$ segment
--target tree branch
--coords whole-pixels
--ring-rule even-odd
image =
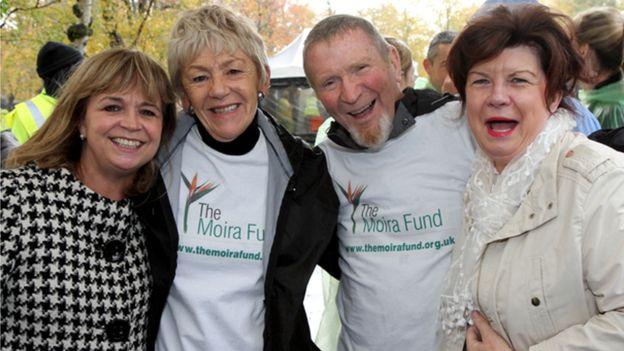
[[[8,10],[8,11],[4,18],[2,23],[0,23],[0,28],[3,28],[6,24],[10,17],[15,13],[19,11],[30,11],[47,7],[57,3],[61,3],[61,0],[53,0],[47,3],[40,4],[40,0],[37,0],[35,6],[31,7],[16,7]]]
[[[147,20],[151,13],[151,10],[153,6],[154,2],[154,0],[150,0],[149,3],[147,10],[140,25],[134,40],[131,45],[131,47],[135,47],[140,37],[145,24]]]

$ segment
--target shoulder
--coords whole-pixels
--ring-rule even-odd
[[[568,149],[564,151],[561,167],[564,169],[578,174],[591,183],[595,182],[600,178],[606,175],[613,175],[617,177],[624,177],[624,153],[618,152],[606,146],[588,139],[581,135],[577,135]]]
[[[25,185],[31,183],[38,183],[46,178],[49,171],[35,166],[36,165],[27,165],[22,167],[10,169],[4,169],[0,170],[0,180],[3,186],[3,187],[7,186],[16,185],[14,186]]]
[[[441,119],[445,121],[456,123],[465,122],[466,118],[464,118],[462,106],[460,101],[454,100],[445,103],[433,111],[423,116],[430,116],[433,118],[437,118]]]

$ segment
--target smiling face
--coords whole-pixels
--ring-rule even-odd
[[[136,85],[124,91],[118,92],[107,92],[92,96],[88,100],[84,118],[79,127],[79,131],[85,138],[83,144],[79,165],[83,172],[91,177],[105,178],[126,183],[131,182],[138,169],[145,165],[155,156],[160,143],[163,121],[162,102],[149,101]]]
[[[195,59],[185,66],[182,72],[182,84],[185,95],[185,102],[192,106],[201,124],[212,137],[221,142],[228,142],[235,139],[244,132],[251,123],[256,113],[258,102],[258,92],[268,89],[268,80],[262,87],[256,67],[253,61],[239,49],[231,55],[225,50],[218,54],[214,54],[212,50],[206,47],[199,53]]]
[[[388,137],[395,111],[394,104],[401,96],[400,84],[401,79],[398,53],[394,47],[389,47],[389,61],[382,57],[370,37],[358,28],[338,35],[327,41],[320,41],[310,45],[305,54],[306,74],[319,99],[330,115],[334,117],[338,123],[347,129],[353,138],[359,145],[373,149],[383,144]]]
[[[523,153],[529,145],[543,129],[549,117],[559,104],[560,97],[548,105],[545,98],[546,78],[534,49],[524,46],[505,49],[493,59],[476,64],[469,71],[466,86],[466,110],[470,126],[477,141],[481,148],[493,161],[496,168],[499,172],[515,157]]]

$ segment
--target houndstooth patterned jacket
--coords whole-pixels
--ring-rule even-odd
[[[0,322],[2,350],[143,350],[146,346],[146,340],[151,280],[144,230],[132,208],[129,200],[111,201],[88,189],[66,169],[40,169],[33,165],[18,169],[0,171],[0,223],[1,313]]]

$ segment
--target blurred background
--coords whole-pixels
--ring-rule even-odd
[[[392,36],[405,42],[412,51],[417,76],[425,75],[422,64],[430,38],[441,30],[459,30],[484,0],[473,0],[396,0],[392,1],[370,0],[347,1],[279,0],[224,0],[217,3],[226,5],[252,19],[267,46],[272,72],[271,91],[263,102],[263,107],[278,118],[292,132],[310,141],[327,114],[316,99],[303,74],[301,50],[308,29],[321,19],[331,14],[346,13],[362,16],[372,21],[384,36]],[[16,103],[30,98],[41,90],[41,82],[35,70],[36,56],[39,48],[49,40],[73,45],[88,56],[107,48],[117,46],[134,47],[148,53],[166,67],[166,44],[171,26],[181,11],[211,2],[192,0],[72,0],[28,0],[16,1],[0,0],[0,94],[3,109],[11,110]],[[602,5],[612,6],[624,10],[624,0],[544,0],[540,2],[571,16],[587,8]]]

